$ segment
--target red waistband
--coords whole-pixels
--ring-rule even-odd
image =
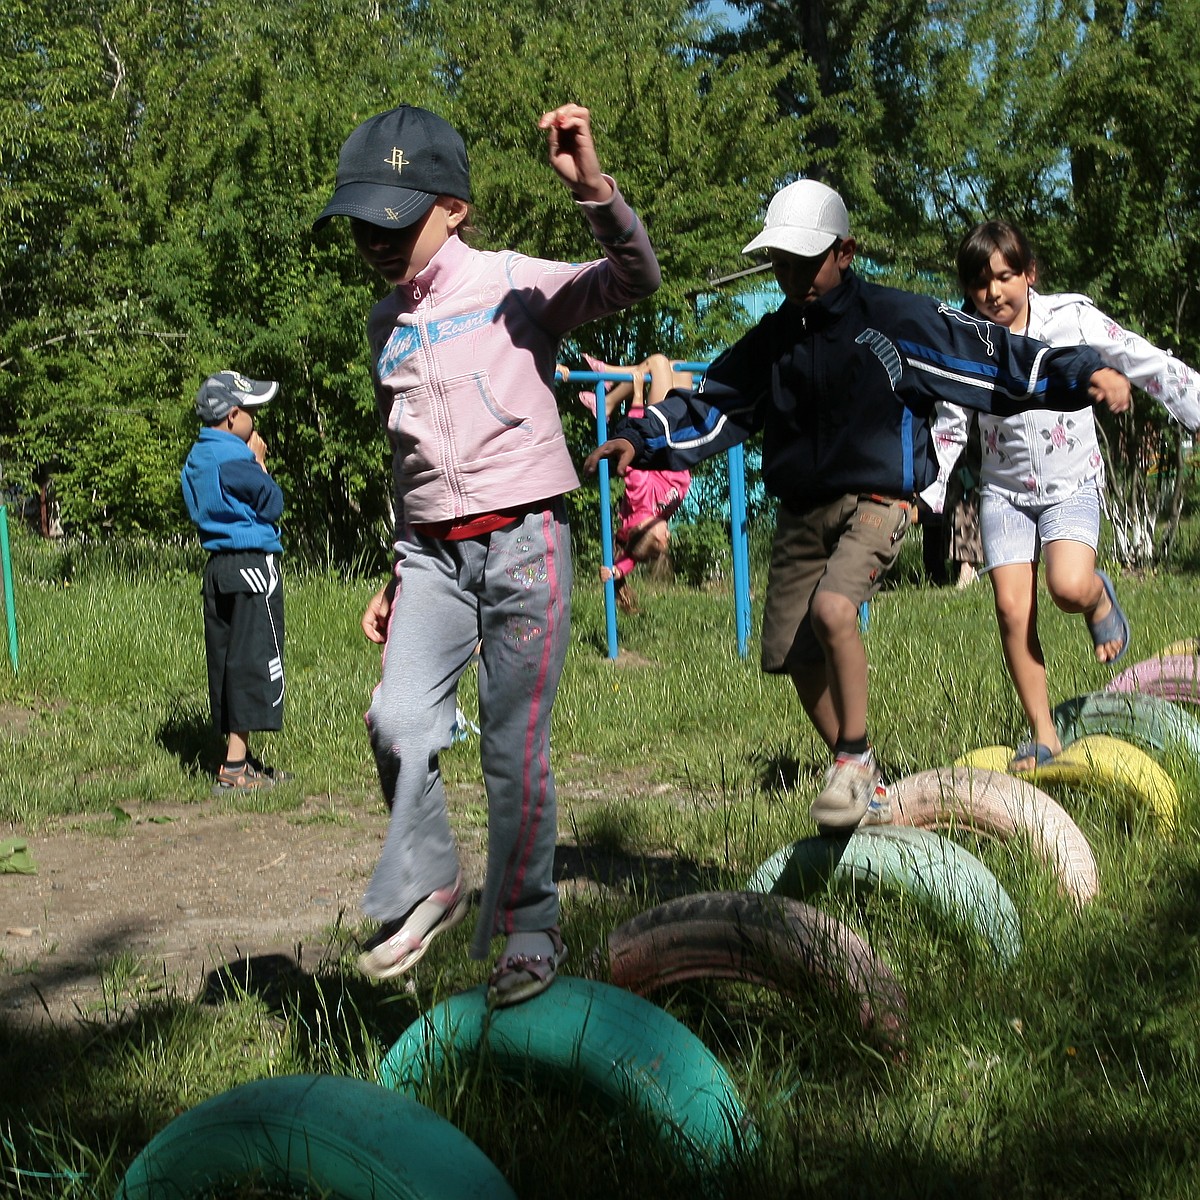
[[[425,536],[440,540],[457,541],[481,536],[513,525],[530,513],[544,511],[547,506],[546,502],[541,501],[528,505],[496,512],[476,514],[456,519],[431,523],[411,523],[411,529]]]

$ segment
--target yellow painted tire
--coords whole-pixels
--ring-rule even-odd
[[[1048,764],[1017,776],[1034,781],[1040,788],[1058,783],[1073,784],[1100,783],[1124,792],[1149,812],[1163,829],[1173,829],[1177,822],[1179,799],[1176,787],[1166,772],[1143,751],[1128,742],[1103,735],[1087,735],[1070,744]],[[1015,752],[1011,747],[993,746],[973,751],[957,760],[956,765],[997,770],[997,763],[1011,761]]]
[[[1192,637],[1172,643],[1158,652],[1157,657],[1164,658],[1178,656],[1200,655],[1200,638]]]

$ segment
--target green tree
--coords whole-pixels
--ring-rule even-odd
[[[18,298],[0,337],[0,431],[9,477],[55,475],[71,527],[187,535],[176,475],[195,428],[188,401],[203,374],[228,366],[281,381],[281,397],[262,414],[273,470],[285,489],[288,547],[343,562],[378,552],[387,541],[389,476],[366,368],[365,314],[382,289],[355,257],[343,228],[315,235],[309,226],[331,191],[339,145],[359,120],[401,101],[434,107],[462,129],[472,157],[483,245],[569,258],[595,253],[581,222],[547,164],[537,116],[567,99],[593,107],[602,153],[662,250],[668,281],[661,298],[586,331],[587,346],[613,359],[652,350],[691,353],[700,334],[690,295],[749,235],[781,161],[796,159],[796,123],[775,121],[768,99],[782,70],[755,54],[718,65],[699,48],[704,31],[675,0],[659,0],[651,7],[523,3],[463,10],[439,0],[398,6],[359,0],[175,0],[148,8],[123,0],[20,1],[3,16],[6,96],[16,97],[0,118],[1,294]]]

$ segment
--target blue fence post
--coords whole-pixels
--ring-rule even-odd
[[[731,530],[735,616],[735,624],[739,655],[743,657],[747,656],[750,619],[748,528],[746,503],[744,447],[740,444],[728,450],[728,464],[730,484]]]
[[[747,656],[751,613],[748,538],[748,523],[746,503],[744,447],[740,444],[727,451],[730,497],[730,521],[735,625],[739,655]],[[672,364],[675,369],[702,374],[706,373],[710,363],[679,361]]]
[[[613,564],[613,535],[610,490],[609,464],[607,459],[601,459],[598,466],[598,480],[601,499],[601,535],[602,563],[610,574],[604,583],[607,646],[608,658],[615,661],[619,653],[616,618],[615,585],[611,575]],[[604,379],[596,379],[596,403],[597,447],[607,441],[606,386]]]
[[[6,505],[0,503],[0,563],[2,561],[3,591],[7,622],[9,654],[14,674],[19,674],[19,661],[14,589]]]

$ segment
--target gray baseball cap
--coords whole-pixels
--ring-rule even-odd
[[[222,420],[234,408],[255,408],[266,404],[276,395],[279,386],[277,382],[252,380],[235,371],[223,371],[210,376],[202,383],[196,397],[195,408],[197,415],[204,424],[214,424]]]
[[[444,119],[425,109],[403,105],[363,121],[348,137],[340,152],[334,195],[314,223],[314,230],[322,228],[334,215],[355,217],[384,228],[403,228],[421,219],[441,194],[470,201],[469,168],[465,146],[460,135]]]

